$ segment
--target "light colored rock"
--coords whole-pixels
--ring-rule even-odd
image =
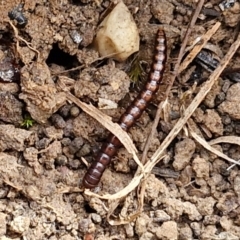
[[[158,228],[156,234],[156,235],[158,239],[171,240],[177,240],[178,238],[178,231],[176,222],[172,221],[167,221],[169,222],[164,222],[161,227]]]
[[[220,104],[218,108],[220,112],[229,114],[230,117],[235,119],[238,120],[240,119],[240,103],[239,105],[240,99],[240,93],[239,95],[240,89],[240,83],[236,83],[229,88],[227,92],[226,101]]]
[[[30,222],[30,218],[23,216],[18,216],[13,219],[13,220],[10,224],[10,226],[11,230],[17,233],[22,234],[28,230],[29,228]]]
[[[210,168],[209,164],[205,159],[198,157],[196,157],[193,161],[192,165],[197,177],[200,178],[208,178],[209,176],[209,168]]]
[[[196,146],[194,142],[194,141],[189,138],[187,138],[182,141],[177,143],[175,147],[175,154],[174,159],[173,166],[176,171],[179,171],[185,168],[188,164],[192,156],[195,151]]]
[[[99,27],[95,41],[95,45],[101,56],[106,57],[110,57],[118,61],[123,61],[127,59],[131,54],[139,50],[139,36],[137,27],[128,9],[125,4],[121,0],[115,7],[111,12],[102,22]]]

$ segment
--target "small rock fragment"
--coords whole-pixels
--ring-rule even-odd
[[[234,27],[236,26],[239,20],[240,6],[239,2],[235,1],[235,4],[234,2],[233,7],[231,7],[224,11],[223,17],[224,15],[224,20],[227,26]]]
[[[208,178],[209,176],[209,164],[205,159],[198,157],[196,157],[193,161],[192,165],[193,169],[195,172],[197,177],[200,178]]]
[[[155,18],[159,20],[162,24],[167,24],[168,26],[173,19],[174,14],[173,13],[175,7],[170,2],[163,0],[159,0],[154,3],[156,4],[152,4],[151,11]]]
[[[78,227],[80,232],[85,233],[87,233],[89,229],[89,226],[93,224],[91,220],[92,219],[90,219],[84,218],[86,219],[81,219],[79,222],[79,227]]]
[[[196,148],[194,141],[188,138],[187,138],[182,141],[176,144],[175,149],[175,154],[174,159],[173,166],[176,171],[179,171],[183,169],[189,162],[192,156],[195,151],[195,146]]]
[[[234,190],[238,197],[240,197],[240,175],[237,175],[234,179],[234,185],[233,186]]]
[[[14,95],[9,92],[0,92],[0,120],[2,120],[9,123],[18,124],[18,125],[23,121],[22,114],[23,103],[18,100],[14,97]]]
[[[92,197],[89,203],[90,207],[96,211],[100,216],[102,216],[106,215],[107,212],[105,206],[104,208],[104,204],[100,199],[96,198],[93,197],[93,199]]]
[[[129,238],[134,236],[134,229],[132,225],[130,224],[125,224],[124,226],[126,233],[127,237]]]
[[[18,216],[13,219],[13,220],[10,224],[10,226],[11,230],[17,233],[22,234],[28,230],[29,228],[30,222],[30,218],[23,216]]]
[[[79,34],[80,33],[75,30],[71,30],[73,31],[70,31],[70,35],[74,43],[78,44],[81,43],[81,42],[83,39],[81,35]]]
[[[46,128],[45,127],[44,132],[48,138],[53,139],[62,139],[63,137],[63,131],[62,129],[58,129],[53,126],[51,126]]]
[[[72,117],[77,117],[79,115],[80,111],[80,109],[76,106],[72,106],[70,110],[70,113]]]
[[[167,221],[169,222],[164,222],[161,227],[158,227],[156,234],[156,235],[158,239],[171,240],[177,240],[178,238],[178,231],[176,222],[172,221]]]
[[[65,166],[67,164],[68,160],[66,156],[64,155],[59,155],[55,160],[55,164],[58,166]]]
[[[6,227],[7,223],[6,218],[6,214],[5,214],[1,212],[0,213],[0,224],[1,222],[0,227],[0,237],[4,236],[6,234],[7,226]]]
[[[227,92],[226,101],[220,104],[218,108],[220,112],[229,114],[230,117],[236,120],[240,120],[240,103],[239,105],[240,99],[240,93],[239,95],[240,89],[240,83],[236,83],[229,88]]]
[[[121,0],[115,7],[111,12],[102,22],[99,27],[95,41],[97,48],[101,56],[109,57],[113,58],[118,61],[123,61],[127,59],[131,54],[139,50],[139,36],[137,27],[128,9],[125,4]]]
[[[142,234],[140,238],[138,239],[141,240],[146,240],[153,239],[154,235],[154,234],[150,232],[145,232],[147,233]]]
[[[174,219],[178,218],[178,217],[184,213],[187,214],[190,220],[200,220],[202,216],[201,215],[198,211],[195,204],[193,204],[187,201],[185,202],[183,202],[180,200],[172,198],[166,198],[166,203],[165,201],[166,206],[166,210],[165,211]]]
[[[19,151],[23,151],[26,147],[27,142],[28,142],[30,146],[31,144],[35,139],[35,136],[32,131],[28,131],[23,129],[16,128],[12,125],[6,125],[2,124],[4,125],[0,125],[0,151],[3,151],[7,149],[11,149]]]
[[[59,129],[62,129],[66,127],[66,123],[62,116],[61,116],[58,114],[53,114],[51,117],[51,119],[55,127]]]
[[[140,237],[142,235],[147,232],[147,228],[148,224],[153,220],[149,218],[149,216],[144,213],[143,213],[137,218],[135,226],[135,230],[136,234]]]
[[[208,197],[206,198],[199,198],[197,206],[198,211],[204,216],[210,215],[213,214],[214,210],[215,209],[213,209],[216,202],[216,200],[212,197]]]
[[[219,136],[223,135],[223,126],[221,118],[218,113],[214,110],[210,109],[208,109],[204,115],[203,122],[206,127],[213,133],[214,133]]]
[[[188,224],[185,224],[185,226],[180,228],[179,235],[179,239],[186,240],[193,239],[193,233],[191,228],[190,228]]]
[[[19,98],[23,100],[27,104],[27,109],[31,116],[34,120],[40,123],[46,123],[48,118],[61,107],[65,104],[66,97],[64,92],[58,92],[55,84],[52,79],[50,71],[48,67],[45,63],[36,62],[32,64],[28,65],[22,68],[21,81],[21,88],[22,92],[19,94]]]
[[[23,155],[26,161],[28,162],[29,166],[33,167],[35,172],[35,173],[39,174],[42,173],[42,169],[43,170],[41,165],[39,164],[38,159],[38,151],[37,149],[33,147],[29,147],[24,150]]]
[[[223,229],[227,231],[229,231],[233,224],[233,221],[231,219],[230,220],[228,216],[222,216],[220,220],[220,223]]]
[[[152,215],[153,221],[156,222],[162,222],[169,221],[171,218],[165,211],[161,210],[157,210],[153,212],[150,212],[150,215]]]
[[[93,222],[96,223],[100,223],[102,220],[101,216],[95,213],[92,213],[91,216]]]

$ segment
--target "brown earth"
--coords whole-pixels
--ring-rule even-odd
[[[140,33],[140,51],[121,64],[112,60],[101,59],[92,44],[99,24],[110,1],[92,0],[80,0],[42,1],[26,0],[22,11],[27,20],[26,26],[19,26],[16,20],[9,21],[8,13],[18,5],[19,1],[5,0],[0,3],[1,24],[0,29],[0,107],[0,187],[0,239],[68,240],[75,239],[170,239],[205,239],[240,239],[240,177],[239,166],[223,159],[203,147],[183,129],[167,149],[164,159],[157,165],[145,182],[144,203],[142,211],[130,223],[110,226],[111,219],[126,219],[137,210],[139,203],[136,190],[117,203],[116,209],[107,201],[85,194],[81,186],[81,181],[87,168],[81,157],[89,163],[108,133],[102,125],[73,103],[67,100],[63,89],[59,86],[59,82],[65,83],[73,94],[84,102],[96,106],[101,106],[100,99],[108,99],[119,107],[112,109],[101,109],[116,122],[130,101],[137,94],[151,63],[153,43],[157,29],[161,27],[165,30],[168,41],[168,61],[161,89],[151,104],[129,133],[141,156],[145,142],[150,131],[157,107],[176,61],[183,38],[197,1],[189,0],[154,1],[148,0],[138,1],[124,0],[132,14]],[[195,39],[204,34],[215,22],[220,21],[221,26],[202,51],[205,61],[198,57],[176,80],[169,95],[169,105],[165,108],[148,152],[148,157],[152,156],[196,94],[201,86],[226,53],[235,39],[239,30],[240,5],[238,1],[222,11],[219,7],[220,0],[210,0],[205,4],[193,29],[187,47],[192,46]],[[240,54],[239,49],[225,71],[217,81],[207,96],[192,116],[191,120],[195,125],[199,135],[207,141],[226,136],[240,136],[240,79],[239,74]],[[92,191],[101,195],[108,193],[113,194],[124,188],[132,179],[137,167],[131,155],[122,147],[110,167],[106,170],[99,186]],[[221,142],[213,146],[234,160],[240,160],[240,138],[235,138],[235,142]],[[143,72],[137,77],[141,79],[133,83],[128,72],[137,71],[134,67],[136,60]],[[2,80],[8,77],[7,72],[13,73],[10,83]],[[193,86],[194,80],[198,86]]]

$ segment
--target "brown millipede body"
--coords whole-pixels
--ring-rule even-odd
[[[160,28],[157,33],[155,49],[155,54],[153,58],[152,68],[149,74],[148,80],[143,89],[134,100],[127,109],[124,114],[120,117],[119,124],[123,130],[128,131],[130,128],[141,115],[146,108],[148,104],[152,99],[153,95],[158,91],[160,83],[162,79],[166,61],[166,53],[167,49],[166,38],[164,31]],[[106,141],[102,146],[95,159],[88,170],[83,179],[83,186],[86,188],[93,188],[97,186],[100,180],[102,175],[106,168],[110,163],[112,158],[117,152],[118,148],[122,145],[118,138],[114,134],[110,133]]]

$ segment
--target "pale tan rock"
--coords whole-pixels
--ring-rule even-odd
[[[123,2],[119,2],[111,12],[102,22],[99,27],[95,41],[96,47],[102,57],[110,57],[120,62],[125,60],[133,53],[139,50],[139,36],[137,27],[127,7]]]
[[[174,169],[177,171],[184,169],[188,164],[189,163],[192,156],[195,151],[196,146],[193,140],[189,138],[187,138],[182,141],[177,143],[175,147],[175,153],[173,165]]]
[[[229,88],[227,92],[226,99],[224,102],[219,105],[218,109],[221,113],[225,113],[229,114],[230,117],[236,120],[239,120],[240,118],[240,106],[239,101],[240,103],[240,97],[239,93],[240,89],[240,83],[236,83]]]
[[[172,221],[167,221],[169,222],[164,222],[161,227],[158,228],[156,234],[158,239],[171,240],[177,240],[178,238],[178,231],[176,222]]]
[[[10,226],[11,230],[17,233],[20,233],[21,234],[25,232],[29,229],[30,221],[30,219],[31,218],[22,216],[18,216],[13,219],[13,220],[10,224]]]
[[[208,178],[209,176],[209,164],[205,159],[198,157],[196,157],[193,161],[192,165],[197,177],[200,178],[205,178],[203,177]]]

